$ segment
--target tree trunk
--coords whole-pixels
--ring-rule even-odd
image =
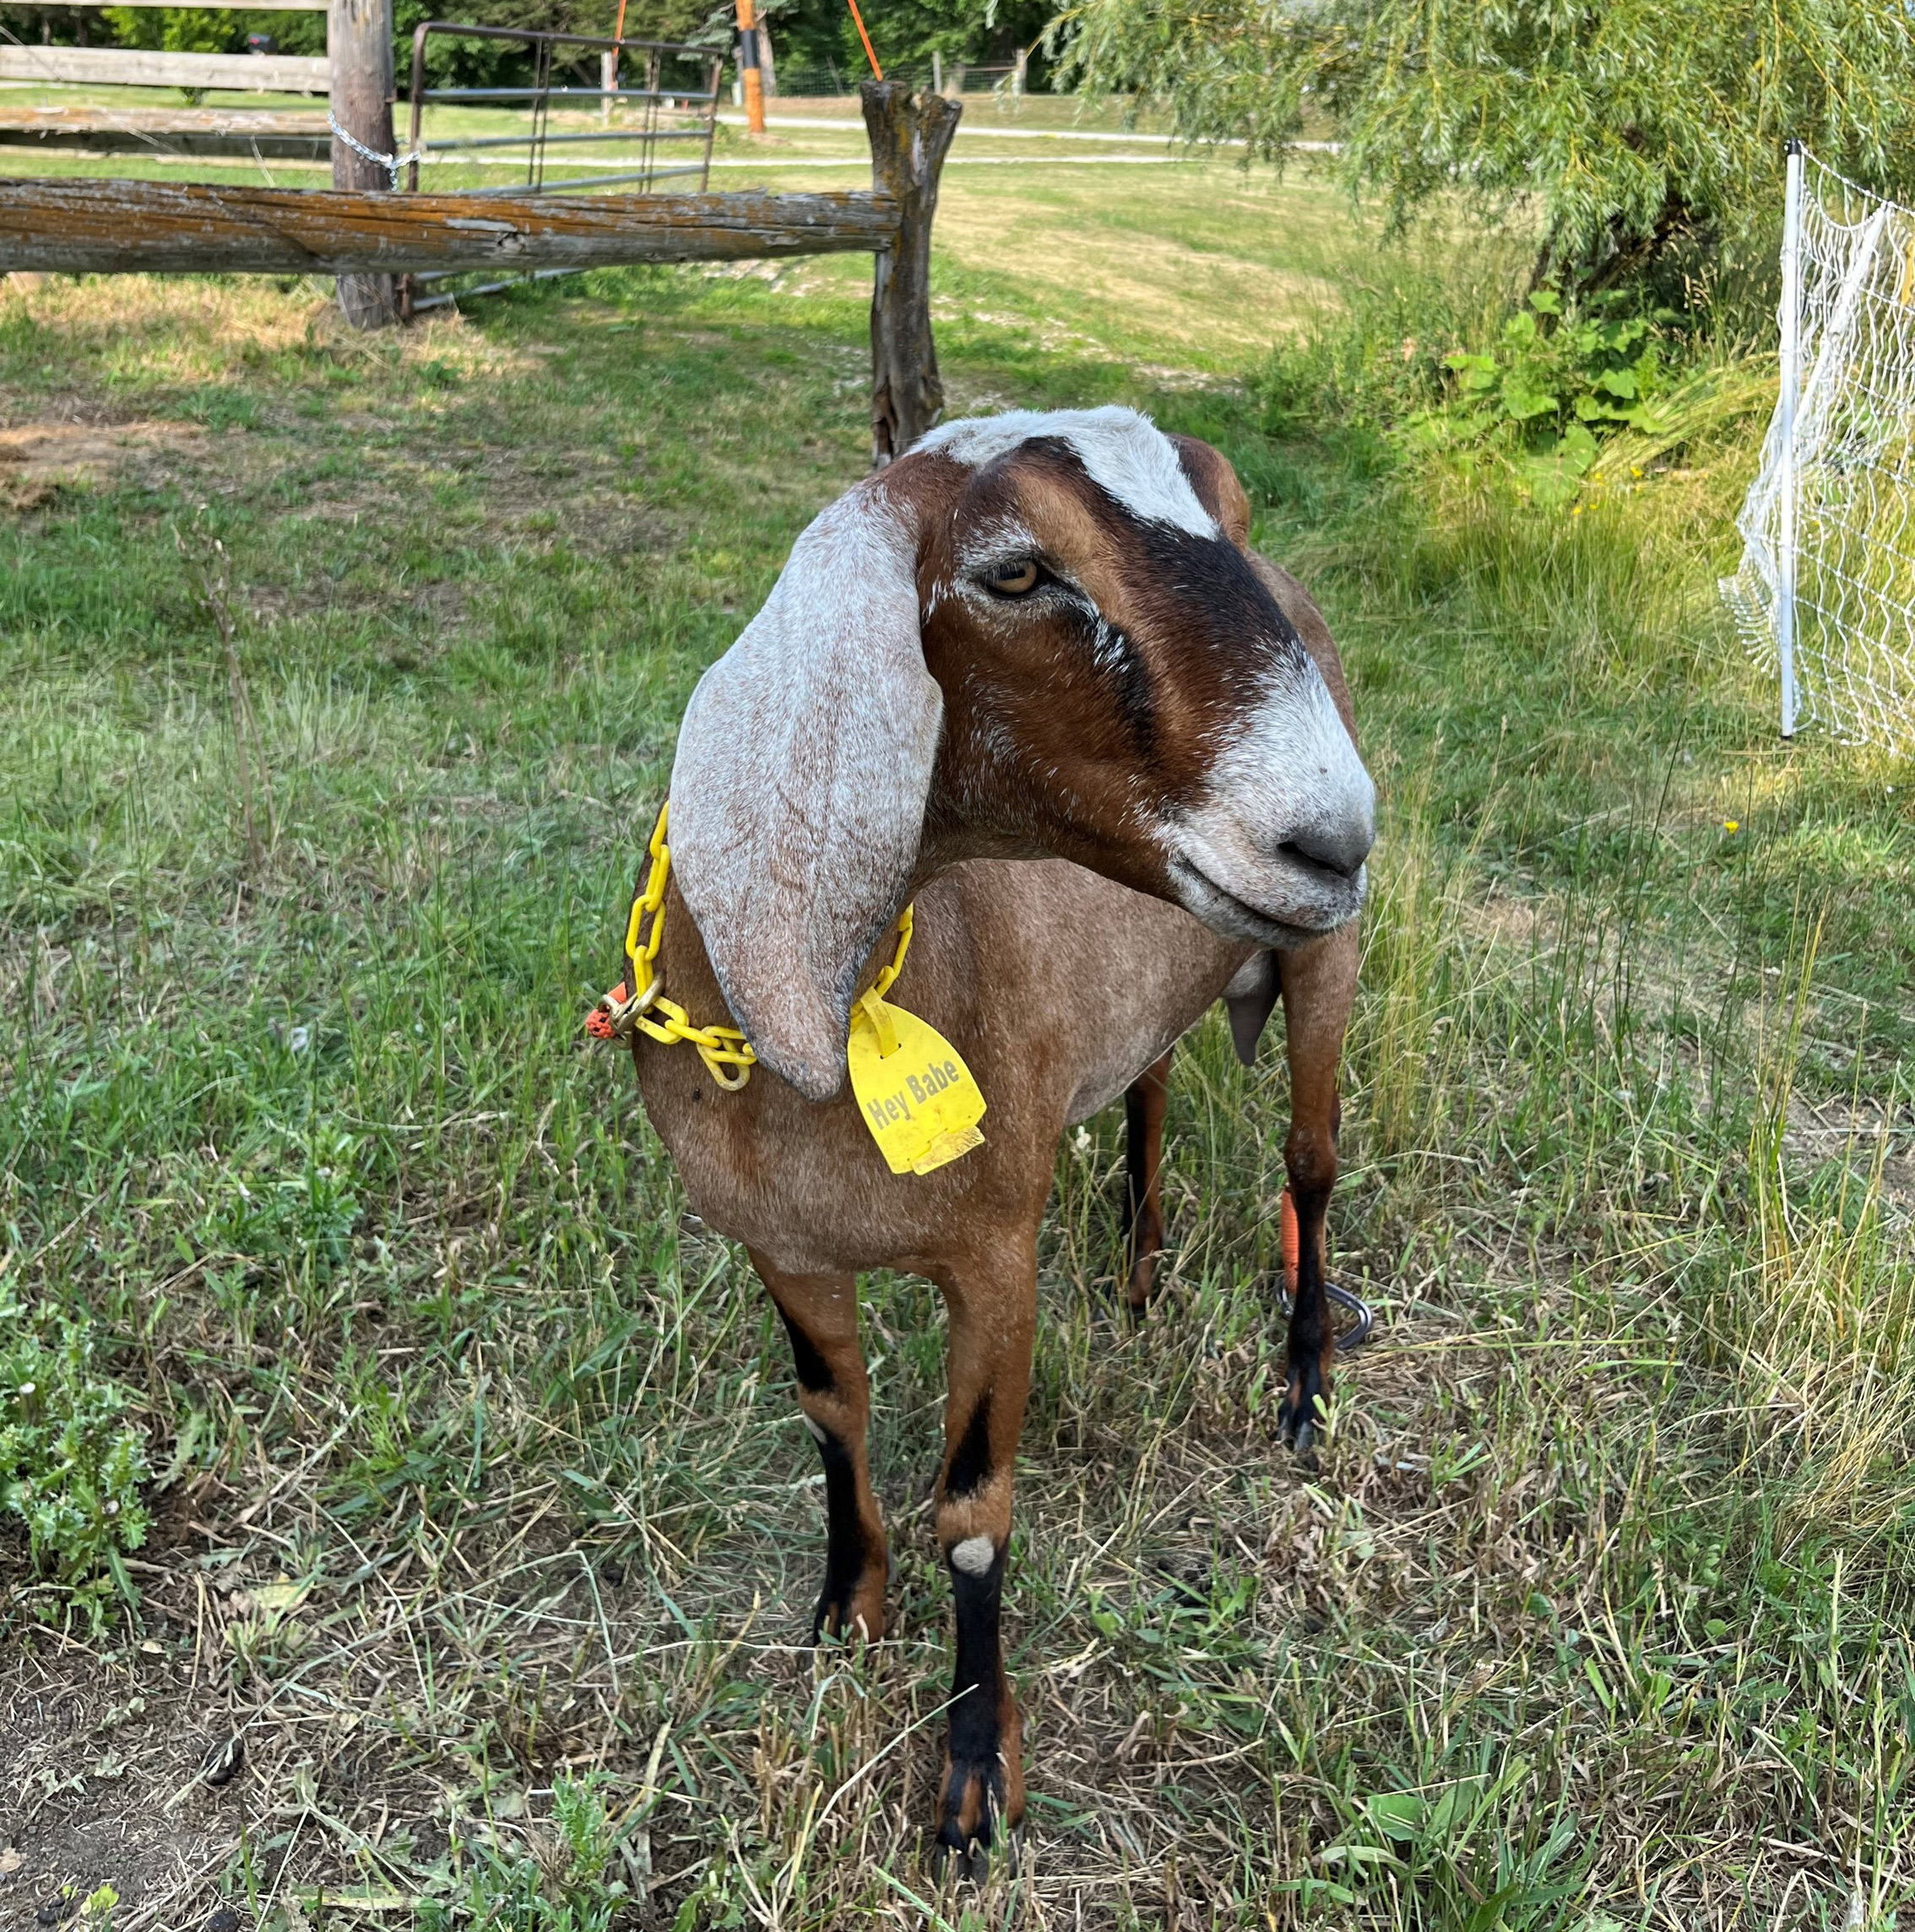
[[[886,465],[937,423],[943,401],[929,312],[929,248],[941,166],[962,115],[962,106],[933,92],[914,97],[907,82],[865,80],[860,91],[872,153],[874,187],[896,202],[902,220],[894,247],[877,254],[871,313],[873,468]]]
[[[380,156],[396,155],[393,120],[393,0],[329,0],[328,41],[332,68],[330,104],[334,120],[366,149]],[[391,274],[340,275],[336,286],[341,311],[352,326],[366,329],[392,325],[400,318],[395,280]],[[393,171],[382,162],[367,159],[335,133],[331,144],[334,188],[390,193],[395,187]]]

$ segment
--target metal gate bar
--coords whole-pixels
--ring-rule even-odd
[[[523,148],[527,151],[524,181],[469,191],[482,197],[637,185],[643,193],[659,182],[695,176],[694,193],[707,188],[724,53],[709,46],[428,19],[415,29],[411,70],[409,187],[419,190],[420,157]],[[509,41],[525,47],[533,57],[534,85],[429,89],[425,84],[426,42],[433,35]],[[423,111],[428,103],[466,106],[524,104],[530,111],[530,126],[525,134],[423,138]],[[553,62],[567,57],[561,50],[593,51],[643,63],[643,87],[552,85]],[[613,102],[637,106],[642,111],[636,125],[553,132],[549,122],[554,101],[562,105],[597,101],[609,117]],[[558,145],[611,145],[623,150],[606,155],[607,171],[548,182],[545,175],[547,149]],[[408,314],[454,301],[450,292],[417,299],[414,288],[444,277],[430,272],[404,278],[401,307]],[[699,84],[670,84],[666,63],[697,70]],[[492,282],[461,293],[490,293],[544,276],[521,276]],[[670,162],[670,149],[698,144],[697,158]],[[666,115],[692,117],[689,125],[662,125]]]

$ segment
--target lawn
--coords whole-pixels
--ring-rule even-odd
[[[1435,1928],[1880,1927],[1910,1902],[1915,1142],[1914,770],[1810,737],[1788,749],[1715,597],[1761,425],[1754,408],[1555,513],[1399,464],[1374,428],[1310,429],[1271,363],[1358,301],[1428,335],[1495,276],[1477,245],[1395,253],[1322,184],[1178,165],[952,168],[939,218],[938,340],[954,410],[1128,400],[1225,448],[1253,494],[1260,542],[1314,588],[1342,638],[1383,811],[1331,1229],[1336,1272],[1378,1305],[1379,1342],[1347,1361],[1321,1469],[1300,1471],[1269,1437],[1282,1343],[1270,1287],[1286,1104],[1279,1064],[1240,1071],[1214,1017],[1178,1057],[1168,1131],[1172,1263],[1141,1327],[1115,1318],[1121,1120],[1103,1117],[1060,1155],[1006,1615],[1033,1799],[1019,1870],[942,1894],[925,1854],[949,1611],[925,1499],[941,1435],[941,1308],[914,1278],[865,1281],[876,1476],[893,1534],[893,1636],[861,1653],[801,1647],[822,1559],[822,1500],[782,1335],[741,1255],[691,1220],[623,1064],[584,1041],[691,684],[763,597],[796,531],[862,469],[867,447],[863,264],[594,274],[372,339],[341,329],[312,283],[58,279],[0,297],[0,1323],[79,1322],[145,1435],[151,1528],[117,1587],[36,1575],[17,1523],[0,1530],[0,1924],[186,1932],[229,1904],[246,1928],[922,1925]],[[243,1761],[215,1787],[200,1766],[237,1736]],[[807,129],[764,162],[824,155]]]

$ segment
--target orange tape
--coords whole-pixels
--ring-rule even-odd
[[[1283,1191],[1280,1201],[1280,1251],[1287,1291],[1294,1300],[1300,1266],[1300,1238],[1299,1223],[1290,1189],[1286,1186]]]
[[[848,0],[848,4],[876,79],[882,82],[883,74],[858,7],[857,0]]]

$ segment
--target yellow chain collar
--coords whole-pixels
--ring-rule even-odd
[[[624,942],[631,991],[627,995],[626,980],[602,996],[586,1025],[596,1039],[627,1038],[634,1028],[664,1045],[685,1041],[693,1045],[715,1083],[724,1091],[737,1092],[746,1084],[757,1056],[742,1033],[733,1027],[694,1025],[685,1010],[664,995],[655,967],[664,924],[664,901],[670,869],[670,850],[666,839],[670,800],[661,808],[648,846],[648,863],[646,876],[632,905]],[[898,979],[913,937],[913,906],[907,904],[898,917],[897,950],[865,998],[881,997]],[[641,941],[647,914],[651,921]]]

